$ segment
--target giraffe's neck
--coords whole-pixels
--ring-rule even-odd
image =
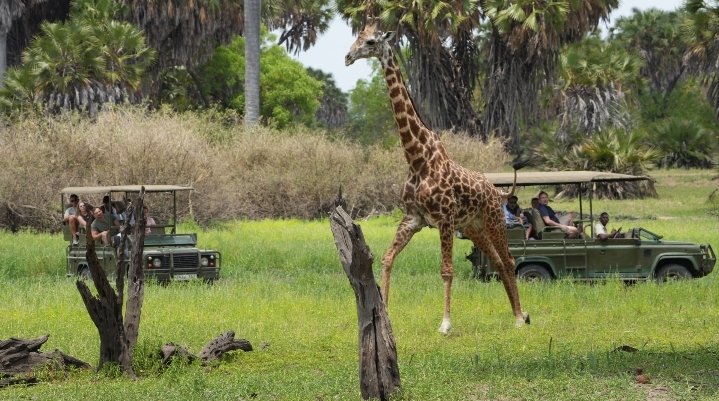
[[[419,116],[405,85],[397,61],[389,47],[387,47],[384,56],[380,59],[384,74],[394,114],[405,156],[411,171],[418,173],[426,173],[433,161],[447,157],[444,148],[437,135],[425,125]]]

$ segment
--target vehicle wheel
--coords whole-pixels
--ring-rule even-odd
[[[87,280],[91,280],[91,274],[89,270],[89,267],[85,266],[83,267],[81,267],[78,272],[78,276],[80,279]]]
[[[691,278],[693,278],[693,276],[689,269],[682,265],[674,263],[670,263],[661,267],[657,272],[656,276],[656,280],[659,282],[673,281]]]
[[[527,281],[547,281],[552,280],[552,276],[550,272],[544,267],[540,265],[532,264],[523,266],[518,269],[517,275],[517,279]]]

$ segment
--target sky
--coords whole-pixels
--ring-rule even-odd
[[[319,36],[315,45],[307,51],[293,57],[301,62],[307,67],[311,67],[332,74],[336,84],[342,91],[347,92],[354,88],[358,79],[370,80],[371,71],[370,63],[366,60],[357,60],[352,66],[344,66],[344,57],[355,38],[352,34],[351,29],[341,18],[335,16],[326,32]],[[613,11],[610,16],[612,21],[618,17],[631,15],[633,7],[643,10],[650,8],[656,8],[669,11],[679,8],[682,4],[683,0],[620,0],[618,8]]]

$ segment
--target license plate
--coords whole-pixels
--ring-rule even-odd
[[[197,274],[178,274],[173,276],[175,280],[180,280],[180,281],[196,279],[197,278]]]

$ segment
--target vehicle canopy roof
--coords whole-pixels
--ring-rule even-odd
[[[68,187],[64,188],[59,192],[62,194],[95,194],[115,192],[139,193],[143,185],[119,185],[117,186],[99,186],[77,187]],[[156,192],[188,191],[193,190],[193,187],[172,185],[144,185],[145,193]]]
[[[606,172],[590,171],[544,171],[540,172],[517,172],[517,186],[551,185],[566,184],[575,184],[620,181],[631,181],[648,180],[649,177]],[[496,186],[512,186],[514,175],[513,171],[504,173],[485,173],[486,178]]]

